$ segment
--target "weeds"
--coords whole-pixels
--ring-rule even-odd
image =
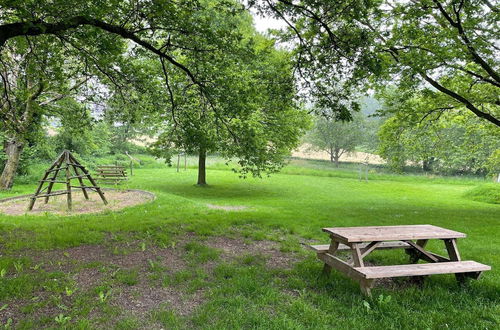
[[[61,313],[54,319],[56,323],[58,323],[60,325],[64,325],[68,323],[71,319],[71,317],[67,316],[65,316]]]

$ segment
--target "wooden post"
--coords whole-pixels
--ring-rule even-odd
[[[66,168],[66,176],[67,196],[67,202],[68,210],[71,210],[72,208],[72,204],[71,185],[71,176],[70,167],[69,162],[70,164],[69,152],[67,151],[65,152]]]
[[[28,210],[32,210],[37,198],[45,197],[45,204],[51,196],[66,194],[67,196],[68,211],[72,209],[72,191],[71,180],[77,178],[83,193],[86,199],[89,199],[87,189],[94,188],[98,193],[105,204],[107,204],[107,200],[105,198],[103,193],[84,166],[80,165],[78,161],[74,158],[68,150],[64,150],[59,156],[47,171],[46,171],[29,203]],[[66,191],[52,193],[53,184],[58,183],[66,183]],[[65,181],[61,180],[57,180],[58,173],[63,170],[65,171]],[[84,178],[88,179],[91,183],[93,187],[87,186],[83,180]],[[49,182],[46,188],[42,189],[45,182]],[[41,193],[44,189],[48,189],[46,193],[42,194]],[[84,175],[81,175],[78,168],[80,168]],[[71,167],[73,168],[74,176],[71,171]],[[53,171],[54,175],[50,175]]]
[[[180,153],[178,153],[177,166],[177,172],[179,172],[180,158]]]
[[[444,241],[448,254],[450,260],[453,261],[461,261],[461,257],[457,246],[456,239],[445,239]],[[456,273],[455,276],[458,282],[462,284],[463,283],[465,283],[466,279],[466,275],[462,273]]]
[[[44,176],[40,181],[36,191],[35,192],[31,200],[29,205],[28,210],[31,211],[35,203],[37,197],[36,197],[40,192],[42,189],[43,185],[49,174],[56,166],[60,166],[63,160],[64,152],[64,150],[58,157],[51,165],[47,171],[46,171]],[[59,167],[56,172],[57,174],[59,170]],[[50,192],[47,192],[48,195]],[[46,197],[48,200],[48,196]],[[50,189],[52,189],[51,186]]]
[[[61,166],[64,161],[64,153],[63,151],[53,164],[51,168],[50,167],[48,171],[55,169],[54,174],[51,178],[47,189],[47,195],[49,195],[52,191],[53,186],[57,178]],[[44,203],[47,204],[49,200],[49,196],[46,196],[45,199]]]
[[[89,197],[87,192],[85,186],[83,179],[80,175],[79,170],[78,172],[77,166],[73,166],[73,168],[77,177],[83,193],[86,200],[89,200]]]
[[[131,159],[130,164],[130,176],[134,175],[133,174],[133,162]]]
[[[360,249],[358,243],[352,243],[351,248],[353,261],[355,267],[364,267],[363,257],[362,257]]]
[[[410,263],[417,263],[419,260],[421,255],[419,251],[414,248],[410,249],[407,249],[406,252],[410,257]],[[416,245],[420,246],[422,249],[425,248],[426,245],[428,241],[423,239],[422,240],[418,240],[416,241]]]
[[[86,169],[85,167],[81,167],[82,170],[87,177],[87,178],[91,183],[94,187],[99,195],[103,201],[106,206],[108,203],[104,195],[104,194],[93,178],[92,178],[90,174]],[[70,156],[72,160],[72,161],[77,162],[75,158],[71,155]]]
[[[28,210],[31,211],[34,205],[36,200],[36,196],[39,194],[42,188],[44,181],[47,177],[49,173],[49,170],[48,170],[40,181],[38,186],[32,198],[31,198],[29,206],[28,205]]]
[[[332,239],[331,242],[328,252],[328,254],[329,254],[333,256],[337,251],[339,246],[339,242]],[[326,275],[330,274],[332,268],[329,264],[325,263],[323,269],[322,274]]]
[[[363,279],[361,280],[360,281],[360,287],[363,294],[369,297],[371,297],[371,288],[373,287],[374,281],[375,280]]]

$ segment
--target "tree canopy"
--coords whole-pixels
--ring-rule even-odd
[[[500,148],[500,132],[496,127],[486,122],[482,121],[464,108],[452,109],[445,111],[428,111],[435,108],[442,101],[433,94],[422,93],[416,94],[411,97],[402,96],[400,90],[388,89],[382,96],[385,106],[379,111],[379,115],[387,118],[379,131],[380,144],[379,149],[380,155],[387,160],[390,166],[399,171],[410,162],[416,164],[421,164],[423,171],[452,174],[484,174],[496,170],[493,161]]]
[[[377,1],[366,0],[346,1],[321,0],[317,1],[262,0],[256,2],[261,10],[285,21],[289,29],[281,35],[283,41],[295,44],[296,62],[300,75],[319,102],[325,104],[340,104],[336,108],[340,117],[349,117],[347,112],[353,91],[361,86],[378,85],[385,86],[387,82],[395,82],[403,89],[416,92],[426,89],[443,95],[446,108],[464,107],[475,115],[500,127],[500,105],[498,97],[500,82],[497,41],[499,37],[498,23],[499,7],[485,0],[461,1],[454,0],[396,1],[391,0]]]
[[[173,146],[204,154],[211,151],[217,151],[227,158],[238,158],[241,172],[259,175],[261,170],[272,172],[281,166],[284,157],[296,144],[306,122],[305,114],[299,110],[293,98],[295,94],[289,56],[286,52],[275,50],[272,42],[256,35],[251,24],[251,17],[237,1],[202,0],[173,2],[139,1],[58,1],[50,2],[28,1],[4,1],[0,16],[0,48],[2,59],[9,57],[9,49],[18,44],[45,43],[38,53],[30,52],[38,59],[36,54],[59,59],[61,65],[33,64],[24,77],[39,82],[37,75],[51,67],[60,68],[57,80],[47,77],[46,81],[57,81],[62,83],[53,102],[60,101],[70,95],[67,91],[79,91],[75,99],[80,103],[82,94],[103,94],[107,106],[125,105],[123,113],[114,111],[120,121],[145,121],[154,119],[155,127],[163,132],[158,142],[169,148]],[[25,137],[9,132],[9,138],[17,146],[7,161],[3,188],[10,188]],[[4,119],[19,111],[18,106],[13,106],[8,91],[12,90],[19,94],[7,75],[3,75],[2,113]],[[41,124],[39,119],[48,114],[31,105],[36,97],[45,102],[39,91],[27,84],[31,92],[23,96],[30,109],[34,109],[31,123]],[[85,84],[78,79],[78,73],[83,76]],[[90,88],[95,88],[92,92],[82,93]],[[20,57],[28,53],[19,51]],[[13,68],[9,63],[4,68]]]

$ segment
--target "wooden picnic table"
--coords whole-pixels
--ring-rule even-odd
[[[330,273],[332,268],[359,282],[362,292],[367,295],[371,295],[370,291],[376,279],[407,276],[416,276],[421,278],[425,275],[455,273],[458,281],[462,282],[468,277],[478,279],[481,273],[491,269],[491,267],[474,261],[462,261],[457,246],[456,239],[467,237],[463,233],[431,225],[405,225],[401,226],[380,226],[323,228],[323,231],[330,235],[331,241],[330,245],[310,245],[311,249],[317,252],[318,258],[324,262],[324,273]],[[405,249],[410,256],[410,264],[379,266],[366,266],[363,259],[372,252],[379,249]],[[443,256],[424,249],[430,239],[443,240],[449,256]],[[340,259],[338,253],[342,251],[350,252],[352,257],[349,261]],[[417,264],[419,260],[427,261],[427,264]]]

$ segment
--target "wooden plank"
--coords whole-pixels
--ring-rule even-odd
[[[431,262],[438,262],[438,259],[432,254],[428,253],[424,248],[417,244],[411,241],[404,241],[411,246],[420,254],[427,257],[427,259],[431,260]]]
[[[30,201],[28,208],[28,209],[30,212],[33,208],[36,201],[37,196],[42,190],[43,185],[45,178],[46,180],[50,172],[48,171],[46,171],[42,179],[43,180],[40,180],[37,188],[33,196]],[[51,166],[54,167],[56,163],[56,162]]]
[[[31,197],[34,198],[48,197],[67,194],[69,193],[66,191],[56,191],[58,192],[54,192],[45,194],[40,194],[35,197]]]
[[[406,243],[402,242],[381,242],[376,248],[377,250],[390,249],[396,249],[400,248],[404,249],[408,249],[412,248]],[[304,245],[308,248],[317,253],[326,253],[328,250],[330,245],[328,244],[324,244],[320,245]],[[350,250],[350,247],[344,244],[340,244],[337,250],[338,251],[346,251]],[[364,249],[369,245],[365,243],[361,243],[360,248]]]
[[[83,168],[84,166],[80,164],[74,163],[69,163],[66,165],[70,165],[76,167]]]
[[[127,168],[125,166],[119,165],[97,165],[97,168],[121,168],[119,169],[123,168]]]
[[[379,226],[357,227],[345,227],[323,228],[323,230],[343,242],[349,243],[360,242],[403,240],[437,239],[465,238],[466,234],[447,229],[431,225],[407,225],[405,226]]]
[[[58,180],[60,181],[56,180],[46,179],[48,180],[39,180],[39,182],[45,182],[60,183],[66,183],[66,181]]]
[[[365,275],[358,270],[354,268],[344,261],[328,253],[324,253],[322,254],[318,254],[318,258],[335,269],[349,277],[356,280],[361,280],[365,279]]]
[[[443,241],[445,242],[445,244],[450,260],[455,261],[459,261],[462,259],[461,258],[455,239],[447,239]],[[466,276],[463,274],[456,274],[456,278],[458,282],[462,283],[466,281]],[[480,274],[476,277],[479,278]]]
[[[340,243],[334,240],[332,240],[331,243],[328,248],[328,253],[333,256],[337,251]],[[325,262],[322,273],[325,274],[329,274],[331,270],[331,266]]]
[[[85,167],[81,168],[82,171],[87,178],[95,188],[97,192],[101,198],[104,204],[107,205],[108,203],[102,191]],[[71,158],[73,162],[77,163],[77,161],[71,154],[70,157]]]
[[[82,177],[78,177],[78,179],[80,186],[79,188],[81,188],[83,193],[86,200],[89,200],[89,198],[88,194],[86,190],[87,188],[84,183]],[[75,173],[77,176],[81,176],[80,175],[78,168],[73,163]],[[80,168],[82,168],[84,167],[79,165]],[[74,187],[73,185],[72,187]]]
[[[479,272],[491,270],[491,267],[474,261],[455,261],[450,262],[446,262],[422,264],[414,264],[367,267],[360,267],[355,269],[365,278],[370,279],[397,277],[418,276],[441,274],[464,273],[475,272]]]
[[[51,178],[53,181],[48,184],[47,193],[48,194],[50,194],[52,191],[53,187],[56,182],[57,177],[59,173],[59,168],[60,168],[64,161],[64,157],[63,156],[64,152],[63,152],[60,157],[58,161],[54,162],[54,163],[58,169],[58,170],[56,170]],[[47,204],[49,200],[49,196],[46,196],[44,200],[44,203]],[[62,183],[67,183],[65,182],[59,182]]]
[[[446,239],[448,240],[444,240],[445,244],[450,260],[455,261],[460,261],[461,259],[455,239]]]
[[[97,176],[106,177],[125,177],[127,176],[120,173],[97,173],[96,172]]]
[[[418,263],[419,259],[423,256],[423,260],[424,258],[425,260],[426,256],[416,252],[415,249],[410,249],[406,250],[406,253],[410,255],[410,263]],[[426,244],[427,246],[428,240],[426,239],[420,239],[416,241],[416,244],[422,248],[425,248]],[[428,259],[427,261],[433,262],[432,259]]]
[[[72,201],[71,182],[71,173],[69,165],[68,167],[67,165],[65,173],[66,177],[67,195],[67,204],[68,210],[71,210],[72,208]],[[70,162],[69,153],[67,150],[65,153],[65,160],[66,164],[69,164]]]
[[[80,178],[85,178],[89,177],[85,174],[81,175],[76,175],[70,176],[67,178],[68,180]]]
[[[382,242],[378,241],[375,241],[370,243],[361,249],[361,258],[364,258],[377,248]],[[357,244],[360,245],[362,244]]]
[[[363,257],[362,256],[361,251],[357,243],[353,243],[352,246],[352,252],[353,262],[355,267],[364,267]]]

